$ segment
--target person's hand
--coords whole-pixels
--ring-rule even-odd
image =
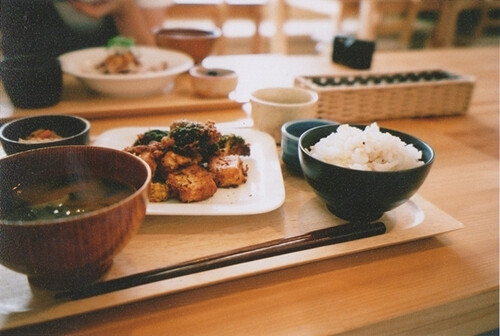
[[[120,15],[126,11],[130,6],[132,0],[103,0],[92,2],[87,2],[75,0],[70,2],[72,7],[83,14],[88,16],[92,18],[98,19],[108,15],[115,16]]]

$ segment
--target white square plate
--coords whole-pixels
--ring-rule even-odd
[[[222,134],[233,133],[242,136],[251,146],[251,156],[242,158],[248,166],[248,179],[246,183],[236,188],[225,189],[219,188],[214,196],[204,201],[189,203],[182,203],[176,200],[170,200],[159,203],[149,203],[147,210],[147,215],[245,215],[269,212],[281,206],[285,199],[285,191],[281,168],[275,143],[271,136],[265,133],[251,129],[240,128],[236,129],[228,129],[218,126],[217,127]],[[168,130],[168,127],[129,127],[112,129],[103,133],[95,140],[94,145],[122,150],[126,147],[132,145],[136,139],[137,135],[153,129],[159,129]]]

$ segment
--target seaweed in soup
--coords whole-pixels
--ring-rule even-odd
[[[135,189],[126,183],[111,179],[99,177],[94,177],[71,176],[61,179],[55,179],[31,184],[19,185],[15,187],[2,203],[2,208],[11,210],[4,210],[1,214],[2,218],[11,221],[23,221],[46,220],[71,217],[72,216],[81,215],[116,203],[132,194]]]

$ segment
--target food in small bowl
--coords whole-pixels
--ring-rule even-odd
[[[91,48],[74,51],[64,54],[59,57],[64,72],[77,78],[86,86],[92,90],[107,96],[123,98],[134,98],[155,95],[172,90],[178,75],[189,70],[193,65],[193,59],[188,55],[178,51],[142,46],[138,46],[122,53],[116,53],[117,49],[116,44],[113,48],[101,47]]]
[[[198,64],[212,52],[217,41],[221,36],[221,30],[217,28],[206,30],[191,28],[160,28],[154,32],[156,44],[161,48],[174,49],[184,52],[191,56],[196,64]]]
[[[190,73],[192,86],[195,93],[200,96],[210,98],[223,97],[227,97],[230,92],[234,91],[238,83],[238,77],[235,71],[229,69],[211,68],[205,68],[202,66],[196,66],[191,68],[189,72]]]
[[[71,145],[85,145],[89,144],[90,122],[82,117],[63,115],[41,115],[13,120],[3,125],[0,129],[0,141],[4,150],[8,155],[23,151],[44,147]]]
[[[423,141],[410,135],[390,129],[379,128],[377,124],[367,125],[322,125],[307,131],[299,138],[299,157],[304,176],[319,198],[323,200],[334,215],[350,221],[370,221],[377,220],[386,212],[406,202],[422,185],[432,166],[435,156],[433,149]]]
[[[151,172],[144,160],[119,150],[92,146],[62,146],[43,148],[19,153],[0,159],[0,255],[0,263],[8,268],[27,275],[31,285],[50,290],[62,290],[86,285],[99,279],[110,267],[114,257],[134,235],[142,222],[146,211],[148,187],[151,179]]]
[[[300,136],[306,131],[317,126],[328,125],[334,125],[339,124],[333,121],[324,119],[303,119],[301,120],[294,120],[284,123],[281,128],[282,137],[281,141],[282,159],[285,164],[293,171],[302,174],[302,171],[300,166],[298,145]]]

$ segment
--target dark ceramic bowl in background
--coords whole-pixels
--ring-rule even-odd
[[[45,289],[58,290],[84,286],[100,278],[112,265],[113,258],[130,240],[140,227],[146,212],[148,187],[151,179],[151,172],[147,164],[140,158],[120,150],[91,146],[63,146],[38,149],[19,153],[0,159],[0,238],[0,264],[20,273],[26,274],[31,284]],[[72,179],[77,180],[84,177],[98,177],[128,184],[133,188],[132,194],[119,200],[115,200],[105,207],[73,216],[51,219],[21,220],[8,219],[7,213],[12,210],[12,198],[7,196],[16,188],[26,186],[28,193],[30,187],[44,181]]]
[[[216,41],[220,38],[222,33],[219,28],[214,28],[210,30],[205,30],[190,28],[160,28],[154,32],[156,44],[159,48],[174,49],[184,52],[191,56],[196,64],[198,64],[213,51]]]
[[[282,125],[281,131],[282,135],[281,144],[282,155],[281,156],[283,161],[289,168],[297,173],[302,173],[299,160],[299,152],[298,145],[300,136],[306,131],[317,126],[330,125],[336,125],[336,122],[324,119],[305,119],[303,120],[298,120],[290,121]]]
[[[45,115],[41,116],[36,116],[13,120],[3,125],[0,129],[0,141],[4,150],[8,155],[23,151],[39,148],[46,147],[69,145],[88,145],[90,137],[90,123],[85,119],[76,116],[58,115]],[[62,139],[48,142],[30,143],[24,143],[19,141],[20,138],[25,138],[34,131],[39,129],[47,129],[53,131],[62,137]]]
[[[40,55],[23,56],[4,58],[0,63],[0,77],[2,81],[6,92],[14,106],[20,108],[41,108],[51,106],[56,104],[61,100],[63,82],[61,65],[59,60],[53,57]]]
[[[415,194],[424,181],[430,170],[435,156],[433,149],[423,141],[410,135],[400,132],[383,128],[379,128],[381,132],[387,132],[398,137],[407,144],[411,144],[422,152],[423,165],[411,169],[387,172],[355,170],[327,163],[311,156],[308,149],[322,138],[326,137],[337,130],[339,125],[319,126],[306,132],[299,138],[299,155],[301,167],[305,177],[319,198],[325,202],[329,210],[338,217],[351,221],[373,221],[378,219],[386,212],[406,202],[411,196]],[[351,125],[363,129],[366,126]]]

